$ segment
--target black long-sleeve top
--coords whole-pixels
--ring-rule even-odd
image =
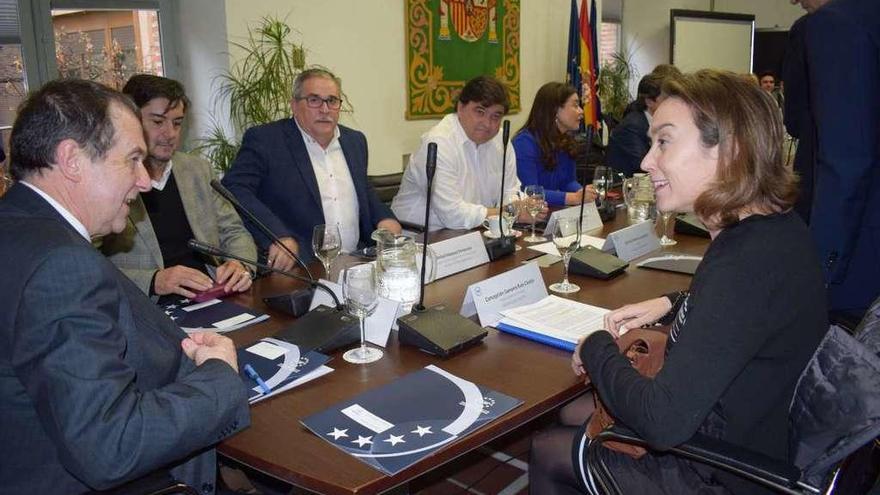
[[[806,227],[797,215],[790,212],[766,216],[754,215],[720,232],[708,249],[672,327],[664,367],[654,379],[642,377],[621,354],[609,332],[596,332],[585,341],[580,355],[592,381],[612,415],[645,438],[653,448],[662,449],[683,443],[698,431],[782,459],[788,458],[787,412],[799,376],[828,327],[821,267]],[[724,476],[718,480],[734,489]]]

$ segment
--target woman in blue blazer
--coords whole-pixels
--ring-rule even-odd
[[[545,198],[550,206],[576,205],[581,203],[581,195],[586,191],[586,201],[594,201],[597,195],[591,186],[583,187],[576,180],[574,159],[576,144],[570,133],[578,130],[583,113],[576,90],[571,85],[555,82],[551,82],[542,86],[537,93],[527,121],[514,138],[512,142],[515,150],[518,176],[523,186],[541,184],[545,189]]]

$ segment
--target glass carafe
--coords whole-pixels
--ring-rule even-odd
[[[654,218],[654,213],[655,201],[653,184],[648,174],[638,173],[632,176],[634,177],[624,179],[623,186],[623,193],[625,202],[627,209],[628,218],[630,223],[639,223]]]
[[[416,243],[413,238],[400,234],[394,234],[384,229],[378,229],[372,233],[372,239],[376,241],[376,265],[378,292],[380,296],[400,302],[402,314],[409,313],[413,304],[419,300],[422,257],[422,246]],[[436,260],[432,250],[428,247],[425,283],[433,280],[436,269]]]

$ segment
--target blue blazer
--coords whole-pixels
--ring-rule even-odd
[[[611,167],[617,172],[623,172],[627,177],[641,171],[640,165],[644,157],[650,149],[651,142],[648,134],[649,124],[643,110],[633,109],[626,114],[620,124],[614,128],[610,136],[606,152],[606,164]]]
[[[880,4],[875,0],[834,0],[806,17],[804,29],[804,42],[808,81],[809,108],[816,138],[814,144],[814,188],[810,217],[810,227],[825,269],[831,309],[863,312],[880,293],[880,89]]]
[[[279,237],[291,236],[297,240],[303,259],[312,259],[311,242],[313,226],[325,223],[319,188],[303,137],[294,120],[289,118],[249,129],[244,135],[241,148],[232,166],[221,181],[246,208],[250,210]],[[359,205],[360,245],[369,244],[377,223],[385,218],[395,218],[389,207],[381,202],[367,180],[368,151],[366,137],[360,132],[340,125],[339,141],[351,174]],[[267,249],[271,241],[245,218],[243,220],[261,249]]]
[[[70,225],[47,202],[25,185],[15,184],[0,201],[0,328],[0,444],[0,494],[42,493],[69,494],[108,489],[161,468],[173,467],[172,474],[207,494],[214,493],[216,459],[210,446],[250,424],[246,388],[237,373],[223,361],[212,359],[197,367],[182,352],[180,342],[186,335],[125,276]]]

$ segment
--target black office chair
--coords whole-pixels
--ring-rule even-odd
[[[789,462],[784,462],[744,448],[698,434],[684,444],[665,452],[724,470],[782,493],[795,495],[839,493],[849,495],[864,494],[876,483],[880,469],[880,387],[880,297],[866,314],[854,335],[833,325],[800,377],[790,409],[789,421],[791,449]],[[603,442],[612,441],[647,446],[645,442],[631,431],[615,425],[596,436],[588,446],[587,463],[593,479],[605,494],[620,494],[619,486],[599,454]]]
[[[403,172],[391,174],[368,176],[368,179],[370,183],[375,190],[380,200],[385,204],[390,205],[393,199],[399,190],[403,175]]]
[[[174,480],[167,471],[157,471],[110,490],[90,492],[93,495],[199,495],[198,491],[184,483]]]

